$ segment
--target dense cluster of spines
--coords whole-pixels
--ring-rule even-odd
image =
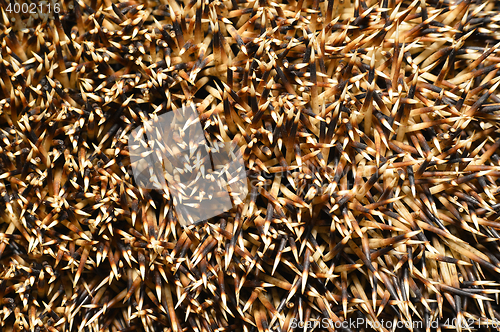
[[[56,331],[162,331],[290,331],[294,321],[329,321],[333,324],[363,318],[375,324],[381,320],[424,321],[423,330],[429,331],[435,319],[458,318],[457,330],[469,322],[483,325],[500,320],[496,298],[500,268],[499,242],[500,138],[498,131],[499,108],[498,4],[478,1],[327,0],[271,1],[125,1],[62,1],[60,13],[19,14],[6,12],[8,2],[1,2],[0,101],[0,323],[5,330]],[[210,141],[234,141],[244,154],[249,177],[249,194],[245,204],[205,223],[181,228],[166,193],[138,188],[133,181],[127,147],[127,134],[153,115],[194,103]]]

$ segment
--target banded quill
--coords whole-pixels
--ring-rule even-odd
[[[38,13],[15,12],[13,2],[0,2],[0,326],[7,331],[290,331],[310,326],[330,331],[359,319],[365,323],[354,330],[392,331],[386,322],[422,331],[492,329],[498,321],[500,204],[499,63],[498,43],[500,12],[496,2],[431,0],[160,1],[61,1],[59,14],[36,6]],[[209,144],[233,143],[244,160],[249,194],[236,207],[200,223],[183,228],[167,191],[139,187],[132,171],[128,137],[139,125],[187,105],[193,105]]]

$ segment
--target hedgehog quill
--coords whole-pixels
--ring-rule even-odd
[[[0,326],[7,331],[272,331],[315,330],[372,331],[495,330],[499,324],[500,230],[500,143],[498,25],[500,10],[496,2],[435,0],[175,1],[62,1],[57,3],[0,1]],[[227,142],[244,162],[248,193],[229,192],[234,208],[192,225],[195,216],[177,208],[176,201],[188,202],[200,211],[208,198],[198,179],[173,186],[171,179],[182,175],[181,166],[199,170],[204,158],[195,147],[198,142],[184,133],[197,122],[214,151]],[[133,160],[189,147],[194,160],[170,158],[162,166],[172,174],[167,184],[160,173],[142,169],[160,188],[146,188],[138,183]],[[169,141],[151,126],[167,114],[176,114],[189,107],[195,116]],[[218,176],[242,171],[221,163]],[[137,154],[130,148],[152,145],[159,150]]]

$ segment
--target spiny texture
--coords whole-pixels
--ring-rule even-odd
[[[56,331],[290,331],[296,321],[330,321],[331,325],[360,318],[370,321],[423,322],[422,332],[457,317],[455,329],[498,321],[500,310],[495,300],[500,274],[499,127],[500,112],[498,43],[500,13],[497,2],[369,0],[341,1],[144,1],[63,1],[59,13],[17,14],[7,11],[9,2],[2,0],[0,82],[0,322],[5,330]],[[249,181],[249,194],[244,204],[204,223],[182,228],[165,192],[139,189],[133,181],[127,145],[128,133],[152,117],[194,103],[210,141],[236,142],[244,155]],[[374,329],[387,332],[385,324]]]

